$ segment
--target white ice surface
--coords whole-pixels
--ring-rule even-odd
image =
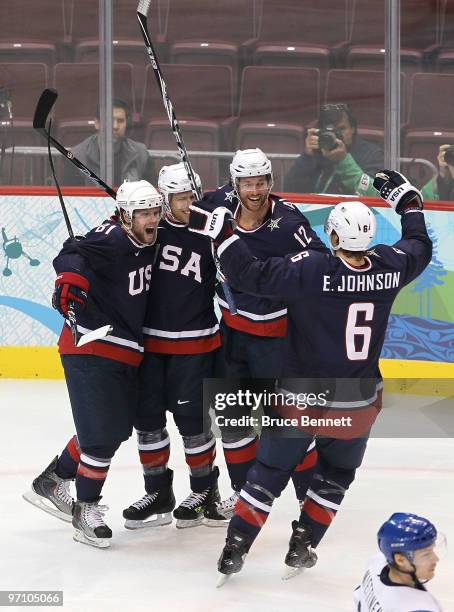
[[[99,550],[72,541],[72,527],[26,503],[21,497],[33,479],[63,448],[73,431],[70,409],[63,381],[18,381],[0,380],[0,513],[0,590],[64,590],[64,610],[81,611],[115,611],[134,610],[196,612],[284,611],[329,612],[353,611],[352,591],[359,582],[367,559],[376,552],[375,535],[378,526],[394,511],[410,511],[429,517],[448,537],[448,555],[439,564],[436,576],[429,588],[441,603],[445,612],[454,611],[454,562],[452,550],[454,539],[454,439],[371,439],[362,467],[325,539],[318,549],[319,561],[314,568],[288,582],[281,581],[291,522],[298,514],[292,486],[288,488],[274,506],[271,516],[247,559],[243,571],[220,589],[215,588],[217,578],[216,563],[223,545],[225,530],[203,527],[177,531],[174,525],[146,531],[131,532],[124,529],[121,510],[142,496],[142,477],[133,437],[124,444],[113,461],[103,493],[103,501],[111,507],[106,519],[114,533],[111,549]],[[171,465],[175,472],[175,492],[178,501],[188,494],[188,478],[181,445],[171,418],[168,425],[172,440]],[[231,494],[219,443],[218,460],[221,470],[220,489],[224,496]]]

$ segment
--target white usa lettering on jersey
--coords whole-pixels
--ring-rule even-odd
[[[182,253],[182,248],[180,247],[168,244],[163,249],[159,266],[160,269],[175,272],[180,271],[181,274],[188,277],[192,275],[195,280],[200,283],[202,282],[200,261],[201,263],[201,254],[192,251],[188,260],[184,265],[180,260]]]
[[[443,612],[435,598],[427,591],[401,585],[395,586],[390,586],[383,583],[380,578],[380,574],[386,564],[386,559],[381,554],[372,558],[369,562],[361,584],[354,592],[355,610],[362,612],[414,612],[418,611],[431,612]]]
[[[152,270],[152,265],[150,264],[145,267],[142,267],[129,273],[129,294],[133,296],[141,293],[144,291],[148,291],[150,287],[151,274]]]

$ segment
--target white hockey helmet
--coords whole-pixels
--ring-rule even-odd
[[[163,197],[148,181],[144,180],[138,181],[126,181],[122,183],[117,192],[116,199],[117,206],[120,212],[120,219],[126,230],[130,233],[133,219],[134,210],[159,209],[162,216],[163,204]]]
[[[170,203],[170,195],[172,194],[192,191],[192,187],[185,167],[183,162],[182,162],[168,166],[163,166],[159,172],[158,185],[159,190],[164,198],[164,205],[167,213],[171,214]],[[194,172],[194,176],[197,187],[202,191],[202,185],[200,177],[197,173]]]
[[[237,179],[248,177],[265,176],[269,175],[269,188],[271,191],[273,184],[273,175],[271,162],[262,150],[258,148],[253,149],[237,150],[230,165],[230,173],[232,184],[236,189],[237,183]]]
[[[331,211],[325,223],[324,229],[329,238],[334,230],[340,240],[337,246],[331,245],[332,250],[337,250],[340,248],[351,251],[366,251],[375,235],[376,229],[376,221],[373,212],[363,203],[359,201],[349,201],[337,204]]]

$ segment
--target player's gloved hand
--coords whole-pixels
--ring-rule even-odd
[[[225,207],[213,207],[212,203],[204,198],[190,206],[189,229],[191,231],[209,237],[219,244],[232,235],[236,225],[231,211]]]
[[[73,272],[60,272],[55,281],[55,287],[52,298],[52,306],[66,318],[68,315],[68,308],[72,303],[75,313],[80,312],[84,307],[87,299],[87,295],[89,288],[89,282],[87,278],[80,274]]]
[[[376,174],[373,184],[374,188],[379,191],[380,195],[389,205],[395,209],[398,214],[403,214],[409,210],[423,210],[423,198],[421,192],[415,187],[401,174],[395,171],[384,169]]]

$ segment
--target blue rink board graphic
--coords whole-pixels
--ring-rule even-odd
[[[12,345],[23,346],[55,346],[63,320],[50,306],[54,277],[52,261],[67,236],[66,228],[57,198],[48,196],[1,196],[0,201],[1,229],[0,272],[0,346]],[[434,258],[425,273],[402,292],[391,315],[382,356],[388,358],[424,360],[454,362],[454,300],[446,298],[454,293],[454,250],[451,245],[454,232],[454,214],[440,211],[427,211],[426,216],[430,234],[434,242]],[[90,228],[99,225],[113,212],[114,204],[110,198],[80,197],[66,197],[66,201],[75,234],[83,234]],[[377,221],[377,242],[392,244],[400,238],[400,218],[390,209],[374,209]],[[323,222],[331,207],[303,203],[299,208],[305,213],[320,237],[324,239]]]

